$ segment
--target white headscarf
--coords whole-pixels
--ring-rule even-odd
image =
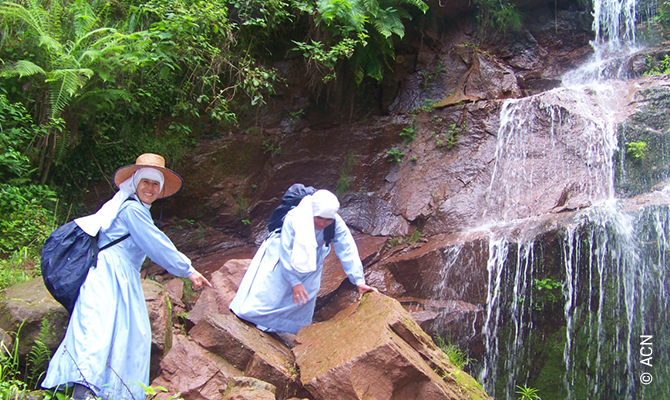
[[[137,170],[132,176],[133,180],[133,185],[136,191],[137,186],[142,179],[148,179],[156,181],[160,183],[159,193],[162,192],[164,184],[164,176],[161,171],[154,168],[145,167]]]
[[[293,268],[297,271],[303,273],[312,272],[316,270],[316,254],[317,244],[315,234],[314,217],[318,217],[334,219],[339,209],[339,202],[334,194],[326,190],[318,190],[312,195],[305,196],[301,201],[297,207],[289,211],[294,221],[293,226],[295,231],[295,235],[291,257],[291,263]]]
[[[140,168],[132,176],[119,185],[120,190],[95,213],[84,217],[78,218],[74,220],[77,225],[88,234],[92,236],[96,236],[100,229],[105,230],[109,228],[112,222],[117,215],[122,204],[128,197],[136,192],[137,185],[143,177],[160,182],[160,191],[163,188],[164,178],[162,173],[156,169],[152,168]]]

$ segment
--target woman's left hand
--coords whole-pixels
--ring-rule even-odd
[[[203,285],[210,287],[212,287],[211,283],[200,273],[196,270],[195,272],[188,277],[188,278],[193,284],[193,288],[196,290],[200,289]]]
[[[362,299],[363,294],[369,292],[375,292],[379,293],[378,289],[375,288],[367,285],[365,284],[360,284],[362,285],[358,285],[359,299],[359,300]]]

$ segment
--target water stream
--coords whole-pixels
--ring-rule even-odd
[[[620,76],[617,60],[635,49],[635,0],[594,0],[594,56],[592,62],[566,75],[563,87],[532,97],[507,101],[502,107],[495,160],[486,214],[492,222],[485,228],[490,234],[487,269],[489,275],[485,314],[482,331],[485,353],[479,369],[479,377],[488,393],[497,399],[517,399],[517,387],[526,385],[539,389],[542,399],[670,399],[670,319],[667,312],[670,288],[670,212],[667,204],[628,209],[615,190],[614,154],[623,146],[617,140],[621,94],[616,81]],[[519,224],[541,217],[543,198],[529,198],[538,184],[546,184],[547,196],[555,198],[552,188],[565,181],[580,181],[570,209],[582,209],[558,225],[551,235],[520,231]],[[561,135],[565,132],[581,132],[581,137],[572,145]]]

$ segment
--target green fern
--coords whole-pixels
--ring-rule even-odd
[[[384,68],[389,66],[388,61],[395,58],[394,37],[403,38],[405,33],[405,26],[403,21],[411,19],[407,6],[416,8],[425,13],[429,6],[422,0],[321,0],[317,2],[315,22],[324,34],[321,42],[313,41],[309,44],[302,42],[295,42],[298,47],[310,61],[317,61],[322,68],[315,68],[318,72],[329,71],[323,78],[324,82],[335,77],[334,67],[337,62],[348,59],[349,70],[353,73],[356,83],[360,84],[366,76],[379,81],[383,79]],[[349,39],[348,48],[353,48],[353,52],[335,52]]]
[[[83,68],[81,69],[62,69],[50,72],[50,76],[46,81],[51,83],[51,88],[50,97],[52,108],[52,119],[57,118],[69,103],[71,99],[77,92],[93,75],[93,71],[89,69]]]
[[[26,60],[20,60],[18,61],[6,66],[0,70],[0,76],[7,78],[11,78],[17,76],[21,78],[23,77],[35,75],[40,74],[46,75],[46,72],[39,66],[30,61]]]
[[[48,325],[46,320],[43,320],[39,334],[35,340],[30,352],[26,358],[27,363],[26,368],[26,372],[27,382],[31,388],[38,388],[39,384],[42,380],[51,357],[51,352],[45,343],[47,341],[53,336]]]

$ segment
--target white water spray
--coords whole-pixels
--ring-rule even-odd
[[[489,280],[486,315],[482,332],[487,353],[479,376],[488,392],[498,399],[516,399],[516,385],[557,378],[541,375],[546,371],[561,372],[562,387],[554,387],[553,398],[571,400],[586,399],[638,399],[668,393],[670,370],[667,351],[658,356],[655,387],[640,380],[644,365],[640,360],[640,335],[655,335],[665,341],[670,335],[670,321],[667,314],[670,268],[670,213],[667,205],[631,212],[622,211],[614,189],[613,155],[617,150],[617,115],[623,96],[612,79],[620,77],[621,54],[627,55],[635,46],[635,1],[595,0],[594,5],[594,56],[592,62],[566,75],[563,87],[537,96],[507,101],[502,108],[487,211],[487,216],[495,221],[518,221],[547,213],[546,201],[527,197],[537,189],[538,182],[550,182],[543,193],[549,198],[557,198],[553,183],[584,177],[581,187],[574,189],[583,195],[572,206],[588,206],[569,225],[562,227],[562,276],[552,274],[543,264],[542,244],[532,239],[521,242],[507,232],[494,231],[490,240],[488,268]],[[544,349],[535,342],[533,321],[550,318],[539,306],[549,307],[556,298],[555,281],[561,279],[560,299],[563,303],[547,326],[555,325],[556,330],[544,337]],[[560,151],[568,143],[560,136],[564,132],[583,131],[583,145],[568,151]],[[557,168],[544,171],[534,159],[540,158]],[[545,357],[543,363],[560,360],[557,366],[537,365],[539,355]],[[538,154],[537,140],[545,143],[546,153]],[[584,128],[576,131],[575,123]],[[551,348],[560,342],[560,349]]]

